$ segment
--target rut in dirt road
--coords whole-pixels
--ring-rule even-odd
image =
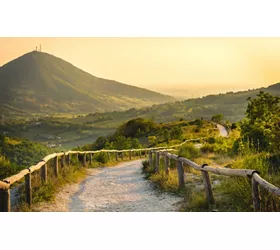
[[[116,166],[99,169],[93,169],[89,170],[90,176],[85,179],[80,185],[78,191],[71,197],[71,201],[68,208],[68,211],[94,211],[98,212],[107,211],[137,212],[168,211],[177,211],[179,205],[175,203],[181,202],[181,198],[165,193],[160,193],[154,190],[151,183],[143,178],[142,169],[141,171],[142,164],[140,159],[135,161],[122,163]]]

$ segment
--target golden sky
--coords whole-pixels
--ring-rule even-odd
[[[241,88],[250,88],[270,85],[280,81],[280,38],[0,38],[0,66],[34,49],[42,43],[42,51],[55,55],[96,76],[115,80],[132,85],[148,88],[174,87],[187,88],[197,85],[209,88],[219,86]]]

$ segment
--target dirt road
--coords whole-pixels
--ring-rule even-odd
[[[141,167],[141,160],[135,160],[135,161],[120,163],[118,166],[95,169],[89,169],[87,178],[79,184],[73,184],[65,187],[58,194],[55,202],[49,203],[42,203],[34,210],[41,211],[88,211],[101,212],[105,211],[136,212],[144,212],[177,211],[179,207],[177,203],[181,201],[181,198],[165,193],[161,193],[154,190],[151,183],[143,178]]]

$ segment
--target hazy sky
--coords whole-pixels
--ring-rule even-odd
[[[280,38],[0,38],[0,66],[34,49],[42,43],[42,51],[55,55],[96,76],[114,80],[133,85],[149,88],[160,88],[167,87],[186,88],[198,85],[205,88],[230,87],[243,89],[270,85],[280,81]]]

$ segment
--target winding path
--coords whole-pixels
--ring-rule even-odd
[[[42,203],[34,210],[41,211],[77,211],[81,212],[85,211],[98,212],[152,212],[157,212],[178,211],[180,199],[182,198],[165,193],[155,191],[150,181],[143,178],[141,160],[136,160],[134,161],[121,163],[116,166],[96,169],[88,169],[88,177],[79,184],[66,186],[58,195],[55,202],[49,203]]]
[[[225,127],[219,124],[216,124],[216,125],[220,132],[220,136],[224,137],[228,137],[229,133],[228,135],[228,132]]]

